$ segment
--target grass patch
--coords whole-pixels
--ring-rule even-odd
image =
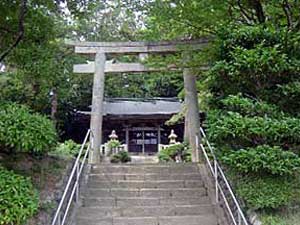
[[[267,213],[262,213],[260,216],[262,223],[262,225],[300,225],[300,210],[298,208],[298,210],[293,212],[289,212],[271,213],[273,214]]]

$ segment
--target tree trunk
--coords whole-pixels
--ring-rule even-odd
[[[200,139],[200,122],[199,111],[198,100],[196,84],[196,76],[192,73],[191,69],[185,68],[183,71],[184,81],[185,95],[187,109],[187,123],[189,139],[189,143],[192,149],[192,161],[195,162],[199,162],[199,153],[198,146]]]
[[[55,88],[52,89],[51,104],[51,118],[54,122],[56,125],[56,116],[58,104],[58,101],[57,92]]]
[[[262,4],[260,0],[250,0],[251,5],[252,4],[256,14],[258,20],[260,24],[266,23],[265,22],[266,20]]]

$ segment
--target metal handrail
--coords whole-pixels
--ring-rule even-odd
[[[216,156],[213,149],[210,144],[206,135],[203,129],[204,128],[200,128],[200,132],[209,150],[212,159],[211,160],[203,144],[197,144],[197,146],[200,146],[209,168],[212,175],[214,179],[215,185],[215,194],[216,202],[218,203],[221,196],[223,200],[229,215],[234,225],[250,225],[246,218],[234,193],[227,179],[223,170],[219,164]],[[221,182],[224,183],[224,186],[221,185]],[[198,142],[198,137],[196,137]],[[230,194],[228,196],[225,194]],[[229,196],[231,200],[230,202]]]
[[[54,216],[51,225],[64,225],[67,219],[70,208],[74,202],[74,195],[75,197],[75,203],[79,203],[79,192],[80,180],[83,169],[88,155],[90,151],[91,146],[90,142],[86,147],[86,144],[88,140],[92,135],[91,134],[91,130],[88,130],[88,131],[82,144],[78,155],[76,159],[70,175],[68,181],[66,185],[61,199]],[[85,148],[86,148],[86,150],[84,154],[83,153]],[[82,154],[83,156],[82,160],[81,161]],[[70,193],[69,197],[68,193]]]

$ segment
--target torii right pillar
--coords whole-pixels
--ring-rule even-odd
[[[192,149],[192,162],[199,162],[200,158],[199,152],[200,130],[200,125],[199,106],[197,92],[196,81],[196,77],[193,72],[190,68],[184,68],[183,71],[184,82],[185,96],[186,113],[185,116],[186,116],[185,123],[186,121],[185,127],[187,135],[188,141]]]

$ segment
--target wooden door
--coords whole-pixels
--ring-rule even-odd
[[[143,131],[130,131],[129,134],[129,142],[128,149],[130,153],[143,153],[143,146],[144,140],[143,135]]]
[[[130,153],[141,154],[153,154],[157,152],[158,150],[158,131],[154,130],[136,130],[134,131],[129,131],[129,142],[128,149]]]
[[[158,131],[154,130],[152,131],[144,131],[144,153],[147,154],[152,154],[157,152],[158,150]]]

